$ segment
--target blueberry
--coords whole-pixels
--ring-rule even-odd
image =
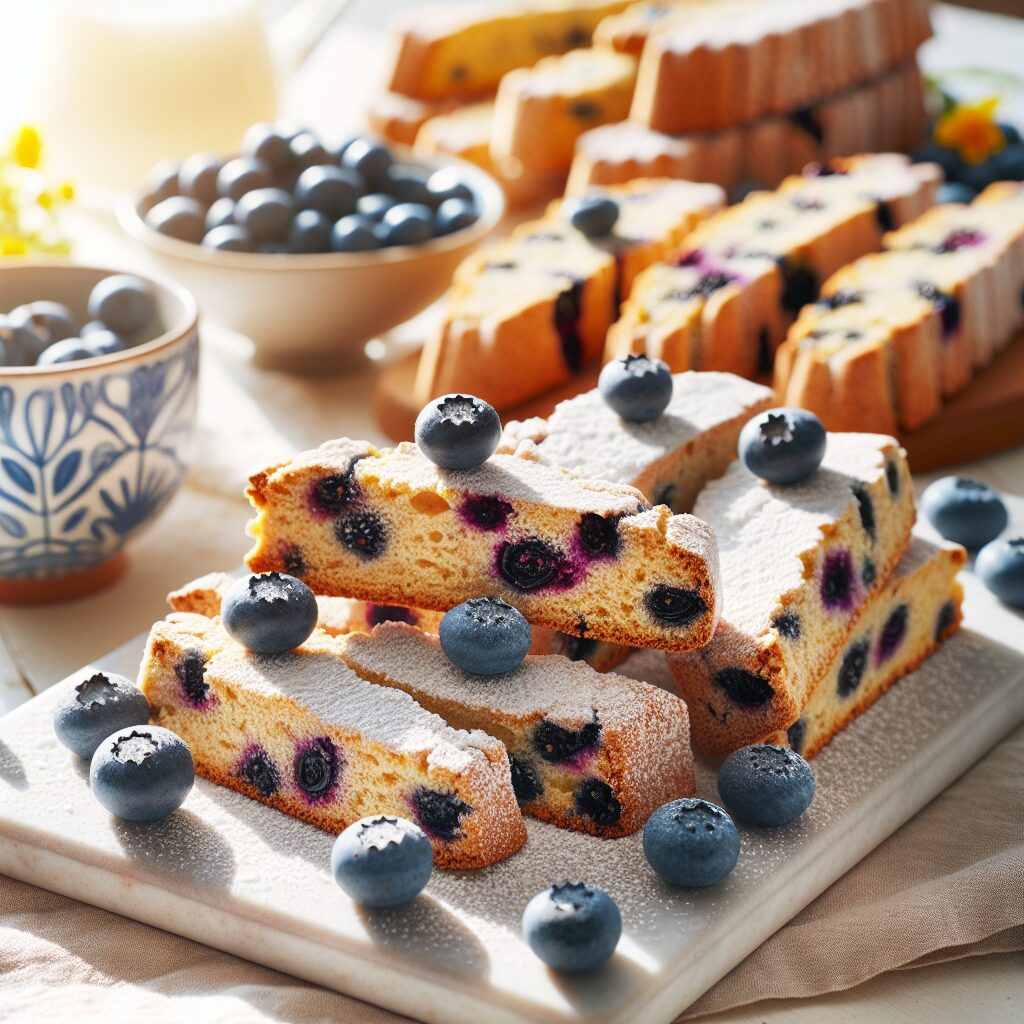
[[[820,595],[823,606],[830,610],[851,611],[854,603],[855,571],[851,555],[846,549],[837,549],[828,552],[824,557],[820,587]]]
[[[7,317],[8,324],[15,328],[25,328],[32,332],[45,346],[77,335],[77,327],[73,316],[68,307],[61,303],[42,300],[28,303],[11,310]]]
[[[218,176],[223,163],[215,154],[199,153],[188,157],[182,164],[178,175],[180,193],[194,199],[207,206],[213,203],[218,198]]]
[[[610,362],[600,371],[598,387],[602,397],[611,409],[627,422],[647,422],[658,418],[664,411],[671,400],[673,389],[672,375],[667,365],[663,361],[642,355],[632,355]]]
[[[460,171],[454,167],[444,167],[433,172],[427,180],[426,187],[432,198],[432,203],[439,206],[445,201],[451,199],[458,199],[473,205],[475,199],[475,195],[471,187],[462,179]]]
[[[976,190],[964,184],[955,182],[946,182],[939,187],[936,201],[940,204],[958,203],[965,204],[971,203],[976,195]]]
[[[614,953],[622,932],[621,914],[614,900],[602,889],[582,883],[566,881],[552,886],[533,897],[525,908],[522,925],[524,939],[540,960],[555,970],[574,973],[592,971],[603,965]]]
[[[544,793],[543,784],[535,767],[529,758],[519,754],[509,753],[511,779],[515,795],[519,804],[524,804],[537,799]]]
[[[256,746],[249,749],[244,755],[237,774],[246,782],[254,788],[260,797],[268,799],[280,789],[280,774],[277,767],[269,755],[263,748]]]
[[[515,513],[511,504],[496,495],[480,495],[468,494],[459,505],[458,513],[461,519],[473,528],[485,531],[501,530]]]
[[[150,324],[156,313],[156,305],[152,289],[148,283],[135,276],[120,274],[104,278],[93,288],[88,301],[88,315],[92,318],[101,321],[111,330],[125,336],[136,335]]]
[[[1008,514],[1005,505],[997,493],[985,483],[967,477],[948,476],[934,482],[925,489],[921,501],[921,508],[929,522],[946,539],[961,544],[971,550],[976,550],[993,540],[1004,530],[1008,522]]]
[[[865,485],[858,483],[853,487],[853,493],[857,501],[862,527],[872,540],[876,537],[876,521],[873,502],[870,493]]]
[[[914,153],[912,158],[914,162],[930,162],[938,164],[943,170],[946,178],[950,180],[956,180],[958,174],[963,165],[955,151],[931,142],[927,142]]]
[[[205,217],[204,208],[196,200],[184,197],[172,197],[162,201],[150,209],[145,216],[145,222],[152,229],[162,234],[180,241],[198,244],[202,241],[205,227]]]
[[[382,223],[387,230],[389,244],[398,245],[411,245],[425,242],[434,235],[434,215],[428,206],[418,203],[402,202],[385,212]]]
[[[453,794],[421,787],[411,794],[411,804],[420,825],[428,835],[443,841],[453,841],[461,835],[461,821],[467,815],[474,809]]]
[[[316,625],[318,614],[316,599],[308,586],[296,578],[277,572],[247,576],[233,583],[222,598],[221,613],[222,623],[229,634],[249,650],[262,654],[277,654],[292,650],[300,645],[309,637]]]
[[[97,353],[89,347],[86,342],[78,338],[66,338],[47,347],[37,359],[36,366],[48,366],[76,362],[87,359],[94,358]]]
[[[439,632],[441,646],[448,658],[459,668],[468,673],[486,676],[512,672],[521,664],[529,649],[531,641],[530,625],[519,611],[497,597],[469,598],[446,613],[441,622]]]
[[[591,558],[614,558],[618,553],[620,541],[618,516],[602,516],[596,513],[584,513],[580,521],[578,529],[579,544],[584,554]]]
[[[371,561],[380,556],[387,547],[388,531],[383,521],[376,513],[367,510],[348,514],[341,517],[335,523],[335,535],[341,545],[364,561]]]
[[[246,228],[232,224],[216,227],[208,231],[203,238],[202,243],[204,247],[220,251],[241,252],[255,252],[255,244],[249,232]]]
[[[621,803],[617,800],[611,787],[605,782],[596,778],[588,778],[579,783],[574,791],[574,804],[579,814],[592,820],[599,826],[611,826],[621,818]]]
[[[471,202],[454,198],[444,200],[438,209],[436,215],[436,234],[440,236],[450,234],[468,227],[477,221],[478,215],[475,205]]]
[[[714,885],[726,877],[736,865],[740,848],[739,834],[731,817],[721,808],[711,802],[695,798],[682,798],[663,805],[653,813],[643,830],[643,849],[648,862],[659,877],[669,884],[694,888]]]
[[[810,806],[815,790],[815,780],[811,768],[803,758],[788,747],[761,744],[748,746],[734,752],[725,759],[719,771],[718,788],[726,807],[740,819],[760,826],[782,826],[795,820]]]
[[[305,209],[298,212],[292,222],[289,232],[287,245],[291,253],[322,253],[330,250],[332,223],[325,215],[315,210]]]
[[[184,741],[173,732],[160,727],[140,725],[122,728],[100,742],[92,757],[90,771],[90,786],[95,797],[111,814],[128,821],[153,821],[167,816],[180,807],[194,784],[194,765],[191,753]]]
[[[341,217],[332,227],[330,239],[330,249],[335,252],[359,252],[377,249],[381,244],[374,230],[375,224],[370,218],[357,214]]]
[[[392,166],[392,155],[385,145],[370,139],[356,138],[347,146],[342,157],[342,165],[355,171],[368,181],[376,181],[384,177]]]
[[[792,408],[777,408],[760,414],[750,419],[741,431],[738,446],[739,456],[752,473],[774,484],[791,484],[805,479],[817,470],[825,454],[827,439],[825,428],[815,415],[805,410]]]
[[[482,400],[470,395],[448,394],[432,401],[423,408],[417,418],[414,431],[415,441],[425,456],[441,468],[455,470],[471,469],[484,463],[496,450],[501,434],[501,421],[494,408]]]
[[[0,316],[0,344],[4,349],[5,355],[3,363],[8,366],[33,366],[47,345],[47,341],[25,324],[14,325],[6,316]]]
[[[714,677],[714,683],[729,699],[733,703],[742,708],[751,709],[762,706],[770,701],[774,695],[774,690],[766,680],[744,669],[734,666],[728,666],[717,671]]]
[[[166,160],[159,163],[151,170],[146,179],[146,196],[154,204],[180,194],[180,189],[178,177],[180,166],[180,162],[173,160]]]
[[[388,210],[397,204],[397,200],[391,196],[381,193],[370,193],[359,198],[356,205],[356,212],[379,222]]]
[[[1018,608],[1024,608],[1024,537],[992,541],[982,548],[977,557],[975,567],[978,576],[991,592],[1004,602]]]
[[[185,652],[174,666],[175,675],[180,686],[182,695],[188,704],[197,709],[204,709],[210,697],[210,688],[205,679],[206,660],[202,651],[198,649],[192,649]]]
[[[1000,152],[993,157],[991,161],[994,166],[994,175],[996,180],[1019,181],[1024,181],[1024,144],[1018,142],[1007,146]]]
[[[611,233],[619,217],[619,205],[613,200],[606,197],[585,197],[568,203],[569,213],[568,218],[572,226],[590,238],[599,238],[607,236]]]
[[[293,764],[293,770],[296,781],[311,803],[323,803],[329,801],[333,796],[342,765],[342,758],[335,743],[329,737],[317,737],[310,740],[302,740],[298,746]]]
[[[261,160],[250,157],[238,157],[224,164],[217,177],[217,191],[220,196],[229,198],[236,202],[248,192],[269,187],[271,183],[272,173],[270,167]]]
[[[422,169],[404,165],[390,167],[385,178],[379,182],[379,189],[392,195],[401,203],[423,204],[429,207],[437,203],[437,197],[428,187],[428,177]]]
[[[849,646],[843,655],[837,679],[837,692],[840,697],[847,698],[853,694],[859,686],[862,679],[868,663],[869,644],[868,640],[858,640]]]
[[[563,563],[561,553],[544,541],[537,538],[530,538],[519,542],[506,544],[501,550],[498,567],[501,575],[506,581],[518,589],[527,591],[541,588],[554,581],[558,576]]]
[[[281,172],[288,170],[292,163],[293,155],[290,146],[291,137],[302,132],[298,130],[291,134],[281,130],[281,126],[267,123],[256,123],[247,130],[243,139],[241,150],[243,156],[259,160],[275,171]]]
[[[314,134],[308,131],[302,131],[290,140],[290,146],[292,161],[295,166],[301,169],[319,165],[334,164],[334,158]]]
[[[778,615],[773,621],[773,625],[781,636],[791,640],[799,640],[801,633],[801,626],[799,616],[794,613],[785,612]]]
[[[1005,143],[1007,147],[1014,146],[1022,142],[1022,135],[1020,129],[1015,125],[1008,122],[998,122],[998,126],[1003,134]]]
[[[205,229],[208,232],[217,227],[235,225],[234,210],[235,204],[233,200],[227,197],[222,197],[214,202],[207,211],[204,222]]]
[[[104,356],[123,351],[130,347],[130,343],[116,332],[105,329],[101,330],[92,330],[82,341],[83,346],[90,351],[92,356]]]
[[[126,727],[146,725],[149,719],[150,709],[146,698],[138,687],[125,677],[111,673],[95,672],[86,670],[79,674],[79,681],[69,688],[54,711],[53,726],[58,740],[81,758],[90,759],[97,747],[106,737]]]
[[[673,626],[686,625],[707,611],[706,603],[697,591],[666,585],[655,585],[644,595],[644,605],[651,615],[662,624]]]
[[[245,228],[256,242],[273,242],[280,241],[287,237],[295,212],[295,206],[291,196],[284,189],[272,188],[260,188],[248,192],[237,201],[234,214],[237,225]]]
[[[300,174],[294,189],[295,201],[300,208],[317,210],[333,220],[354,212],[359,198],[365,190],[365,183],[357,173],[351,170],[330,165],[309,167]]]
[[[403,818],[381,815],[366,817],[346,828],[337,838],[332,848],[331,866],[335,881],[344,892],[359,904],[370,907],[389,907],[408,903],[420,893],[429,881],[433,866],[433,850],[429,840],[422,830],[413,823]]]

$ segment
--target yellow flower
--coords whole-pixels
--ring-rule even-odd
[[[33,169],[38,167],[41,154],[41,140],[38,132],[32,125],[22,125],[15,135],[12,150],[13,160],[22,167]]]
[[[0,256],[24,255],[27,251],[27,247],[26,242],[21,238],[16,236],[8,235],[6,236],[0,236]]]
[[[995,96],[974,104],[957,105],[939,118],[934,131],[934,141],[944,147],[955,150],[966,163],[978,164],[1005,147],[1005,138],[1001,129],[994,119],[994,113],[999,101]]]
[[[73,184],[70,182],[64,182],[59,185],[58,192],[59,195],[62,200],[67,201],[74,199],[75,191]]]
[[[53,207],[54,199],[52,194],[46,191],[42,191],[38,195],[36,200],[39,206],[47,210],[51,209]]]

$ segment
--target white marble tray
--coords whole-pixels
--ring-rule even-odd
[[[154,925],[424,1021],[468,1024],[534,1021],[668,1022],[932,798],[1024,718],[1024,620],[995,601],[968,575],[968,628],[837,739],[814,763],[819,787],[815,803],[796,826],[781,831],[743,829],[739,867],[719,888],[695,893],[669,889],[649,871],[637,836],[606,842],[530,821],[527,849],[501,865],[476,873],[435,872],[425,895],[405,910],[369,912],[356,908],[335,886],[327,869],[332,837],[200,779],[179,813],[156,825],[131,825],[113,820],[88,794],[87,768],[56,743],[50,727],[50,712],[65,682],[0,720],[0,872]],[[608,967],[590,977],[560,978],[534,958],[519,936],[520,913],[531,894],[566,876],[606,887],[622,908],[625,935]],[[97,663],[134,676],[143,644],[141,637]],[[632,659],[634,674],[653,676],[661,664],[645,654]],[[700,793],[717,800],[713,768],[700,766]]]

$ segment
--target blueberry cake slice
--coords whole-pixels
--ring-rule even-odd
[[[514,793],[507,756],[501,743],[483,733],[452,729],[405,694],[361,680],[338,655],[336,641],[319,632],[292,653],[274,656],[253,655],[229,638],[217,620],[178,613],[153,626],[141,670],[140,685],[153,709],[153,721],[174,731],[189,744],[198,774],[331,832],[337,832],[369,814],[395,814],[415,820],[431,839],[438,866],[475,869],[500,861],[522,848],[527,836]]]
[[[248,527],[256,542],[247,559],[251,571],[282,570],[287,559],[303,565],[302,577],[317,594],[348,596],[388,604],[445,610],[470,597],[496,595],[517,606],[531,622],[563,633],[632,645],[683,651],[709,642],[718,618],[717,552],[711,528],[693,516],[673,516],[665,506],[650,508],[641,493],[632,487],[579,478],[565,471],[526,459],[498,454],[472,471],[441,471],[409,443],[381,452],[363,441],[335,440],[252,477],[248,493],[257,514]]]
[[[788,745],[808,759],[814,757],[841,731],[886,693],[900,678],[916,668],[959,628],[963,593],[956,575],[966,559],[963,549],[952,545],[936,545],[915,536],[884,589],[867,603],[852,634],[815,687],[797,720],[786,730],[772,735],[765,742]]]
[[[670,658],[678,690],[687,702],[695,742],[709,755],[722,755],[788,726],[798,718],[812,688],[849,637],[864,602],[880,590],[908,544],[915,514],[913,492],[904,452],[893,438],[874,434],[831,433],[820,469],[803,482],[784,486],[771,485],[752,474],[741,461],[735,461],[722,478],[707,485],[696,501],[694,513],[712,524],[720,547],[724,599],[723,618],[711,643],[701,651]],[[785,429],[784,421],[766,423],[765,430]]]
[[[548,419],[536,418],[521,422],[513,421],[506,424],[498,452],[515,453],[586,476],[637,487],[651,503],[668,505],[675,513],[690,512],[697,495],[709,481],[720,477],[735,458],[740,430],[752,416],[773,406],[775,397],[770,389],[731,374],[686,372],[674,376],[672,398],[663,415],[646,423],[625,422],[610,407],[596,388],[558,404]]]
[[[630,56],[603,49],[580,49],[542,59],[534,66],[515,70],[502,79],[497,91],[491,149],[499,167],[508,164],[528,175],[566,173],[572,163],[575,141],[581,133],[598,125],[622,120],[628,115],[636,76],[636,59]]]
[[[421,127],[430,120],[447,113],[457,106],[458,101],[449,99],[433,101],[418,100],[398,93],[385,91],[372,98],[364,113],[367,126],[376,135],[401,145],[412,146]]]
[[[695,792],[686,707],[680,699],[655,686],[613,674],[603,674],[563,658],[529,656],[514,672],[483,678],[467,674],[451,663],[442,651],[437,638],[402,624],[385,624],[368,635],[351,635],[339,650],[356,673],[374,683],[400,689],[455,728],[482,731],[502,740],[508,752],[513,785],[524,813],[559,826],[604,837],[624,836],[638,830],[656,808],[668,801]]]
[[[574,373],[599,359],[620,297],[643,265],[658,258],[703,219],[721,206],[725,195],[713,186],[679,182],[643,181],[598,192],[619,202],[620,219],[609,237],[593,242],[570,225],[560,204],[551,208],[544,219],[523,224],[507,239],[470,257],[457,270],[440,324],[428,338],[419,365],[414,389],[423,403],[438,395],[467,390],[499,408],[508,408],[569,381]]]

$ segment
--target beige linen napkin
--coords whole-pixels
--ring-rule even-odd
[[[804,997],[853,987],[878,974],[986,952],[1024,950],[1024,726],[738,966],[679,1019],[687,1019],[772,998]],[[401,1017],[169,934],[0,876],[0,1021],[39,1023],[73,1020],[82,1024],[138,1019],[151,1024],[272,1021],[342,1021],[357,1024],[395,1024]]]

